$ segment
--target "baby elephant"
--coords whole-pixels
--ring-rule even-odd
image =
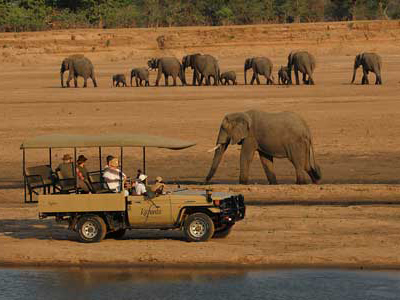
[[[145,81],[145,86],[149,86],[149,72],[147,68],[135,68],[131,70],[131,78],[130,83],[132,87],[132,80],[134,76],[135,78],[136,86],[138,87],[139,85],[142,86],[142,81]]]
[[[288,85],[290,83],[290,79],[288,67],[282,66],[281,67],[278,72],[278,81],[279,85],[283,84],[284,85]]]
[[[227,71],[229,72],[225,72],[220,75],[220,83],[224,85],[230,85],[230,83],[231,81],[233,85],[237,85],[236,77],[236,73],[233,71]]]
[[[115,74],[117,75],[113,75],[112,79],[113,83],[113,88],[114,86],[119,87],[121,83],[123,87],[127,87],[125,75],[123,74]]]

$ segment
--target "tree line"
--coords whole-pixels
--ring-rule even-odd
[[[357,20],[392,19],[400,18],[400,0],[257,0],[0,0],[0,31],[31,31],[55,29],[82,28],[94,27],[99,28],[190,26],[244,25],[249,24],[286,23]]]

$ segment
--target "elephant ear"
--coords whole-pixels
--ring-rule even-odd
[[[250,117],[245,113],[235,113],[227,116],[223,122],[223,125],[229,134],[231,138],[231,145],[240,143],[244,138],[246,138],[249,134],[250,129],[252,121]]]

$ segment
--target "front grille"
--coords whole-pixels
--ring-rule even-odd
[[[243,219],[245,215],[245,208],[244,199],[243,195],[236,195],[228,198],[223,199],[220,206],[223,216],[227,216],[231,218],[236,221],[239,220]]]

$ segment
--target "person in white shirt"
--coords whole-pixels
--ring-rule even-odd
[[[108,163],[108,168],[105,168],[103,175],[104,180],[108,186],[109,189],[114,192],[120,192],[122,189],[126,180],[126,175],[118,169],[119,164],[118,159],[119,158],[112,158]]]
[[[136,195],[145,195],[147,192],[145,184],[145,180],[147,179],[147,175],[143,174],[141,174],[138,179],[138,181],[135,185],[135,189]]]

